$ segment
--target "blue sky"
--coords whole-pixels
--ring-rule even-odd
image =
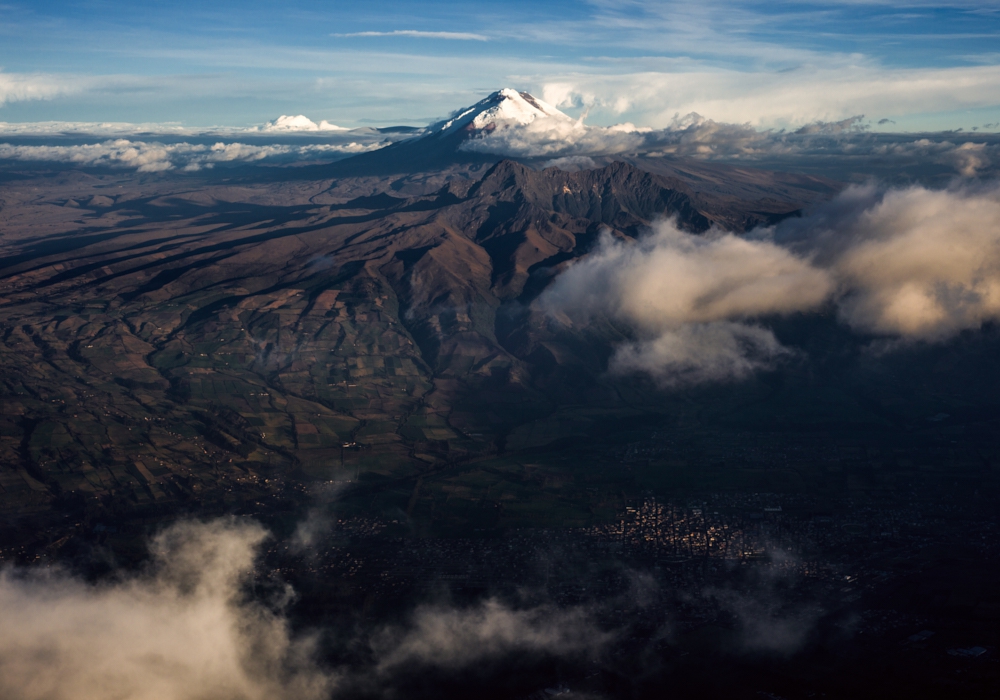
[[[781,127],[864,114],[877,128],[906,130],[970,128],[1000,122],[1000,2],[835,1],[819,2],[700,0],[696,2],[593,1],[588,2],[497,0],[493,2],[299,2],[286,6],[271,2],[123,2],[116,0],[0,2],[0,121],[91,121],[176,122],[191,126],[256,124],[283,114],[301,114],[347,126],[398,123],[421,125],[504,85],[529,90],[598,125],[625,121],[660,127],[693,110],[715,120]]]

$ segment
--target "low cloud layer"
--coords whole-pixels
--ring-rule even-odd
[[[30,162],[50,162],[69,163],[83,166],[134,169],[140,172],[159,172],[179,169],[189,171],[211,168],[218,164],[270,161],[333,160],[380,148],[384,143],[366,143],[353,141],[333,144],[311,144],[298,146],[274,144],[260,145],[235,142],[219,142],[211,145],[191,143],[164,143],[122,139],[116,139],[92,144],[56,146],[18,145],[0,142],[0,158]]]
[[[173,142],[182,137],[190,139],[218,139],[227,140],[259,136],[265,133],[269,137],[282,134],[322,135],[322,143],[337,145],[354,141],[366,143],[383,142],[393,139],[394,133],[383,133],[374,127],[345,128],[324,120],[317,122],[302,114],[294,116],[283,115],[258,125],[245,127],[210,126],[187,126],[174,122],[161,122],[139,123],[105,121],[100,122],[52,121],[22,122],[0,122],[0,136],[9,138],[59,136],[126,138],[139,136],[146,139],[159,138]]]
[[[586,125],[583,121],[544,119],[527,124],[504,125],[463,145],[467,150],[525,158],[548,158],[557,166],[562,158],[569,164],[579,166],[573,159],[623,155],[674,156],[753,163],[783,161],[823,166],[828,176],[840,176],[845,169],[863,170],[873,163],[879,166],[939,166],[963,177],[983,176],[1000,167],[1000,139],[997,135],[954,132],[924,136],[870,133],[861,116],[834,122],[815,122],[793,130],[758,130],[749,125],[718,122],[693,113],[675,118],[668,127],[661,129],[641,128],[629,123],[606,127]]]
[[[539,299],[543,309],[582,324],[596,313],[628,324],[637,339],[616,349],[609,367],[614,372],[645,372],[666,385],[741,378],[758,369],[766,368],[790,353],[761,322],[769,316],[812,311],[833,303],[841,321],[859,333],[913,341],[941,341],[1000,317],[1000,188],[993,185],[937,190],[915,187],[885,191],[874,187],[854,187],[805,217],[788,220],[774,228],[755,231],[745,238],[716,230],[700,236],[680,231],[673,222],[661,222],[640,241],[617,240],[606,234],[595,252],[569,267]]]
[[[0,581],[0,695],[11,700],[103,700],[122,697],[130,700],[281,699],[309,700],[328,696],[333,680],[312,663],[310,643],[292,638],[284,617],[245,598],[241,587],[253,570],[256,550],[267,534],[261,527],[224,520],[208,524],[182,523],[167,530],[152,542],[154,563],[148,572],[93,586],[59,571],[4,569]]]
[[[574,169],[598,166],[594,159],[628,156],[697,158],[813,173],[836,179],[860,181],[873,175],[910,181],[932,181],[954,176],[967,178],[995,176],[1000,170],[1000,133],[959,131],[919,134],[871,132],[872,123],[859,116],[828,122],[812,122],[792,130],[756,128],[747,123],[725,123],[691,113],[673,117],[665,128],[640,127],[628,122],[607,127],[587,125],[584,118],[541,118],[525,123],[516,119],[489,119],[496,124],[460,146],[465,150],[519,158],[545,159],[545,165]],[[414,132],[382,133],[373,128],[345,129],[325,120],[315,121],[303,115],[283,116],[261,125],[242,128],[197,128],[171,124],[88,123],[64,122],[0,123],[0,138],[11,139],[0,158],[74,161],[83,156],[76,152],[58,155],[53,146],[36,146],[38,136],[77,136],[90,140],[105,138],[106,142],[60,148],[93,148],[124,139],[146,147],[169,146],[198,148],[213,147],[213,139],[227,146],[242,145],[248,148],[267,148],[259,141],[295,137],[312,139],[315,143],[272,145],[265,158],[303,159],[343,157],[385,146],[391,141],[414,136]],[[31,145],[18,145],[18,138],[33,137]]]

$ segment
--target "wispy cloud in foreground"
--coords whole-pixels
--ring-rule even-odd
[[[817,630],[817,624],[824,611],[815,605],[788,595],[798,581],[796,572],[798,561],[780,548],[770,546],[767,553],[771,560],[769,566],[750,569],[740,586],[710,587],[697,592],[698,597],[713,601],[720,611],[729,615],[735,624],[734,645],[727,651],[752,655],[788,657],[803,650]]]
[[[489,41],[488,37],[482,34],[466,32],[436,31],[408,30],[396,30],[392,31],[369,31],[333,34],[331,36],[344,38],[353,37],[409,37],[469,41]]]
[[[600,629],[586,608],[546,605],[516,608],[492,598],[470,606],[422,605],[396,624],[372,629],[325,629],[326,634],[346,637],[352,647],[371,651],[336,669],[325,669],[316,661],[316,638],[294,632],[281,603],[266,606],[249,595],[258,553],[269,534],[257,523],[224,519],[209,522],[181,522],[165,530],[151,542],[152,561],[141,573],[120,575],[104,583],[89,584],[63,570],[7,567],[0,571],[0,696],[17,700],[104,700],[112,697],[133,700],[317,700],[356,690],[366,697],[394,697],[400,686],[430,671],[456,672],[525,652],[536,658],[597,658],[616,635]],[[287,589],[276,596],[286,602],[294,595]]]
[[[242,587],[252,572],[257,550],[267,533],[259,526],[223,520],[208,524],[184,523],[170,528],[153,541],[154,563],[149,571],[105,584],[90,585],[59,571],[5,569],[0,578],[0,696],[22,700],[102,700],[111,697],[139,700],[193,700],[210,697],[249,700],[308,700],[328,697],[334,680],[313,663],[311,640],[293,638],[283,615],[245,598]]]
[[[569,267],[539,299],[542,309],[580,324],[597,314],[628,324],[636,340],[618,347],[609,364],[612,373],[644,372],[666,386],[735,379],[771,366],[790,352],[761,321],[769,316],[813,311],[831,303],[843,323],[860,333],[910,341],[939,342],[1000,317],[1000,188],[996,184],[939,190],[914,187],[884,191],[874,186],[854,187],[801,219],[791,219],[773,228],[755,231],[746,239],[716,229],[700,236],[683,232],[671,221],[659,222],[645,239],[628,242],[605,235],[595,252]]]
[[[488,658],[496,658],[514,652],[528,652],[564,656],[595,656],[613,639],[613,635],[596,629],[589,614],[582,608],[559,609],[553,606],[542,606],[525,609],[513,609],[494,599],[489,599],[478,605],[463,609],[435,606],[417,608],[406,628],[386,627],[374,640],[373,647],[380,658],[379,670],[384,673],[398,667],[417,664],[452,669],[460,668]]]

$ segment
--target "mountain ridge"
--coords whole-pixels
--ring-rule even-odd
[[[327,457],[328,437],[316,447],[294,425],[327,421],[336,439],[365,441],[386,464],[409,464],[413,453],[447,448],[455,455],[487,448],[523,422],[549,413],[567,397],[619,406],[602,377],[610,344],[624,339],[620,330],[598,320],[579,336],[554,333],[531,305],[561,267],[589,252],[602,229],[624,240],[636,237],[659,216],[674,216],[683,229],[699,233],[733,213],[732,201],[720,210],[678,181],[623,162],[572,172],[500,159],[469,178],[427,173],[401,177],[279,181],[264,184],[168,179],[64,177],[61,199],[88,203],[80,208],[17,203],[14,193],[1,214],[11,220],[50,221],[58,235],[6,240],[0,271],[0,322],[7,330],[4,360],[18,386],[40,387],[50,381],[28,346],[65,358],[59,370],[117,393],[117,387],[149,395],[164,411],[197,412],[223,405],[249,419],[271,421],[255,413],[262,390],[279,397],[291,422],[265,430],[269,443],[308,464]],[[47,404],[22,408],[41,422],[62,420]],[[90,461],[104,459],[86,445],[73,454]],[[80,320],[56,331],[52,315]],[[795,205],[787,202],[780,216],[794,215]],[[434,428],[412,428],[415,417]],[[744,202],[741,217],[757,205]]]
[[[430,125],[412,138],[402,140],[378,150],[359,154],[327,165],[299,169],[293,176],[348,178],[365,177],[403,177],[415,173],[440,172],[448,179],[480,179],[482,173],[501,161],[517,162],[534,170],[553,170],[548,158],[511,156],[463,148],[472,139],[481,138],[499,129],[520,129],[542,118],[572,122],[571,118],[527,93],[504,88],[472,106],[455,112],[453,116]],[[731,230],[744,230],[760,224],[767,224],[807,204],[833,196],[844,184],[816,176],[782,173],[667,156],[653,157],[636,154],[588,157],[593,165],[553,168],[565,172],[595,170],[616,163],[625,163],[660,178],[664,187],[686,194],[699,202],[701,209],[712,209],[715,213],[709,220]],[[747,206],[748,200],[758,200],[754,206]]]

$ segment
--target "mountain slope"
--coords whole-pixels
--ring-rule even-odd
[[[599,231],[627,240],[659,216],[674,216],[683,228],[696,232],[723,221],[738,227],[763,216],[788,216],[798,208],[787,187],[773,200],[752,173],[735,184],[748,198],[700,193],[684,179],[619,162],[575,172],[533,168],[510,160],[495,163],[474,179],[428,171],[405,176],[225,183],[213,174],[176,176],[56,174],[5,183],[0,244],[0,500],[13,510],[42,508],[59,493],[86,493],[144,503],[217,499],[223,508],[257,475],[391,484],[492,452],[548,445],[561,439],[616,440],[641,426],[719,424],[748,427],[848,425],[880,430],[889,409],[879,396],[906,396],[904,423],[958,410],[939,401],[957,386],[967,406],[992,406],[995,342],[971,340],[945,373],[937,373],[933,348],[887,373],[830,314],[770,320],[780,340],[805,349],[777,373],[761,373],[743,383],[663,392],[642,377],[608,375],[608,357],[616,346],[631,339],[629,329],[599,316],[583,326],[550,318],[534,301],[566,263],[589,252]],[[688,172],[723,184],[723,170]]]
[[[687,230],[704,231],[719,214],[683,189],[683,183],[621,163],[573,173],[501,160],[475,181],[452,179],[431,193],[395,197],[411,187],[391,178],[239,185],[166,179],[152,185],[138,179],[65,178],[59,199],[36,202],[29,186],[22,204],[9,190],[7,222],[31,221],[30,233],[47,221],[52,232],[5,239],[0,274],[0,318],[7,399],[18,413],[40,424],[65,422],[64,405],[33,397],[58,396],[86,414],[86,395],[97,391],[131,415],[202,425],[211,411],[232,411],[258,427],[262,438],[229,435],[264,461],[294,459],[307,467],[339,459],[339,442],[356,441],[368,446],[367,458],[387,467],[413,464],[414,454],[464,454],[488,449],[518,424],[553,411],[552,393],[540,391],[547,377],[563,376],[568,366],[582,372],[573,385],[588,402],[608,388],[597,382],[614,329],[596,325],[590,342],[570,343],[555,360],[544,330],[516,309],[529,306],[560,264],[586,253],[603,227],[620,237],[634,236],[658,216],[674,216]],[[100,445],[121,443],[122,450],[190,463],[206,456],[198,446],[162,436],[134,444],[129,436],[80,437],[57,449],[61,460],[91,464],[108,458]],[[61,201],[91,202],[87,208],[66,208]],[[92,420],[102,426],[108,418],[99,410]],[[21,460],[18,440],[10,459]]]

